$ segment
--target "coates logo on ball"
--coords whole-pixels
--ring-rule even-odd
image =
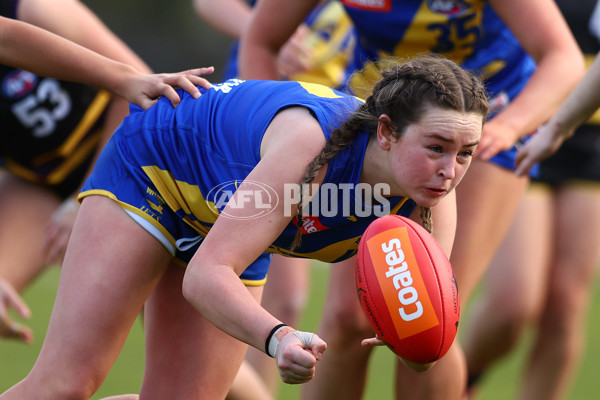
[[[445,354],[456,337],[460,311],[457,285],[450,262],[436,240],[423,227],[411,220],[397,215],[389,215],[375,220],[364,233],[359,244],[356,267],[356,284],[361,306],[368,318],[372,327],[382,341],[396,354],[406,360],[417,363],[429,363],[437,360]]]

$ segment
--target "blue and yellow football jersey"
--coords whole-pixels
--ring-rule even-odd
[[[136,219],[162,239],[163,244],[181,260],[188,261],[199,244],[221,213],[232,193],[260,161],[260,146],[263,135],[274,116],[285,107],[300,106],[308,108],[321,125],[326,139],[362,103],[359,99],[318,84],[295,82],[229,80],[204,91],[200,99],[195,99],[180,90],[181,102],[176,109],[163,98],[146,112],[133,105],[130,113],[115,133],[103,152],[80,197],[101,194],[115,199]],[[288,250],[299,227],[293,220],[265,252],[332,262],[344,260],[355,254],[360,237],[370,222],[380,215],[376,212],[363,212],[362,205],[355,207],[342,204],[346,199],[361,199],[359,179],[369,134],[363,131],[350,146],[339,153],[330,161],[322,187],[339,189],[315,196],[332,207],[350,212],[321,213],[319,207],[314,207],[303,227],[302,245],[293,251]],[[263,283],[268,267],[269,255],[264,254],[241,275],[249,285]],[[415,207],[413,200],[402,197],[391,197],[386,212],[409,216]]]
[[[486,88],[491,96],[489,119],[505,107],[523,88],[535,69],[535,62],[525,51],[508,28],[485,0],[342,0],[347,13],[353,22],[358,36],[355,47],[354,56],[348,70],[348,74],[364,68],[363,74],[350,75],[348,86],[355,94],[362,95],[381,76],[377,71],[377,61],[390,56],[399,57],[410,57],[424,53],[436,53],[457,62],[464,68],[480,75],[485,81]],[[514,159],[516,155],[516,147],[496,155],[491,161],[508,169],[514,169]]]

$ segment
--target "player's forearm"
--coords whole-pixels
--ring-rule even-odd
[[[600,106],[600,91],[597,89],[600,88],[600,55],[597,55],[594,61],[586,74],[571,93],[552,118],[549,123],[559,126],[561,131],[566,134],[585,122]]]
[[[194,0],[194,8],[199,17],[214,29],[219,32],[233,39],[238,39],[240,38],[250,19],[252,11],[250,5],[243,0],[221,0],[217,1],[209,0]]]
[[[254,42],[254,39],[246,35],[242,37],[239,55],[239,68],[241,79],[271,79],[275,80],[279,78],[277,67],[277,58],[279,49],[275,50]]]
[[[130,71],[134,73],[133,68],[111,60],[74,43],[37,27],[18,21],[2,18],[0,29],[0,62],[13,67],[27,70],[40,75],[68,81],[75,81],[117,92],[122,83],[124,72]]]
[[[548,56],[539,63],[536,71],[520,94],[501,112],[493,119],[502,122],[512,127],[521,137],[532,132],[547,121],[555,113],[573,89],[583,74],[584,70],[583,58],[580,53],[575,53],[564,56],[558,53]],[[556,77],[565,77],[557,80]]]
[[[186,299],[208,320],[217,327],[237,339],[264,351],[265,339],[270,329],[280,322],[261,307],[257,299],[250,293],[233,270],[223,265],[196,265],[193,258],[186,271],[183,283],[183,293]]]

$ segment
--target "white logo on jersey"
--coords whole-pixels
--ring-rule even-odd
[[[236,79],[231,79],[219,84],[213,85],[212,88],[216,91],[221,91],[224,93],[229,93],[233,87],[234,87],[244,82],[244,80]]]

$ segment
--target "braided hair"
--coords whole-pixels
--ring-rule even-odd
[[[479,78],[463,69],[453,61],[433,55],[427,55],[418,57],[399,63],[397,59],[391,67],[381,71],[381,77],[364,103],[337,129],[333,131],[320,154],[309,163],[304,177],[301,182],[301,187],[308,187],[315,178],[321,168],[339,152],[350,145],[360,132],[366,132],[376,135],[380,115],[387,114],[393,123],[392,133],[397,140],[411,124],[418,123],[428,108],[433,106],[450,110],[481,114],[484,122],[488,109],[487,95],[483,83]],[[298,229],[291,248],[294,249],[300,245],[303,220],[303,196],[301,192],[297,211]],[[429,208],[421,207],[421,218],[426,229],[432,231],[431,213]],[[391,65],[388,58],[385,64]]]

